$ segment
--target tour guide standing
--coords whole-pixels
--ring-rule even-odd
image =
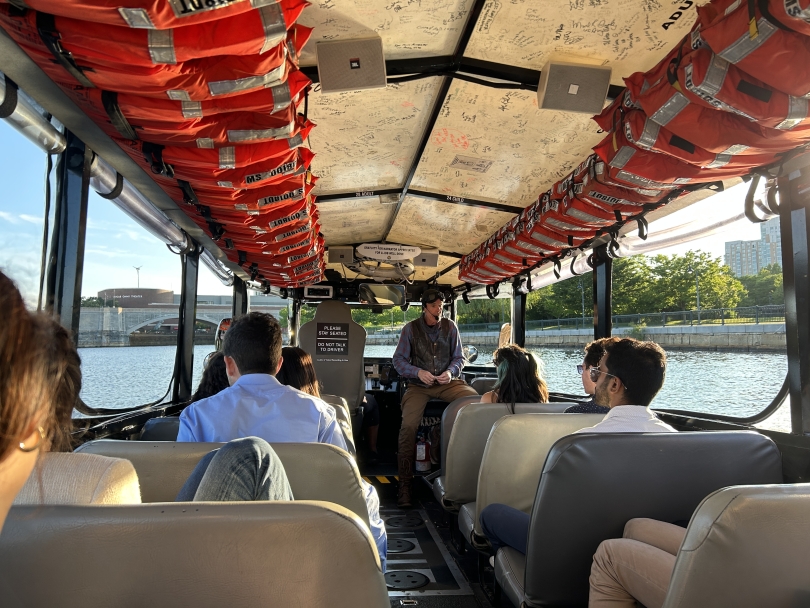
[[[464,362],[459,332],[454,322],[441,317],[443,301],[441,292],[435,289],[427,289],[421,299],[423,314],[417,319],[404,326],[393,359],[394,367],[401,376],[408,379],[408,387],[401,402],[402,420],[398,444],[398,465],[399,481],[398,504],[401,508],[411,506],[411,487],[415,456],[416,433],[428,400],[439,399],[449,402],[461,397],[478,394],[460,378]]]

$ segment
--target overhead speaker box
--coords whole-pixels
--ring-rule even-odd
[[[382,42],[380,36],[360,39],[340,40],[319,42],[316,47],[318,73],[322,93],[326,93],[381,88],[386,87],[386,73]]]
[[[434,268],[438,267],[439,257],[439,249],[427,249],[423,248],[420,254],[413,258],[413,262],[414,266],[429,267]]]
[[[611,75],[611,68],[553,61],[549,61],[542,70],[538,90],[538,108],[592,114],[599,114],[602,110],[607,96]]]
[[[350,264],[354,262],[354,248],[350,246],[330,246],[328,249],[328,264]]]

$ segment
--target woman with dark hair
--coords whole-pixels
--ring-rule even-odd
[[[282,347],[282,363],[276,377],[279,382],[297,389],[312,396],[320,398],[320,383],[317,378],[311,355],[299,347]]]
[[[481,399],[481,403],[509,403],[513,406],[517,403],[543,403],[548,401],[548,389],[546,383],[540,374],[538,363],[533,354],[514,344],[499,348],[493,355],[493,361],[496,366],[497,380],[492,390],[484,394]]]
[[[227,376],[224,355],[221,351],[217,351],[208,355],[204,364],[204,368],[202,376],[196,392],[192,396],[190,402],[196,402],[214,395],[229,387],[229,381]]]

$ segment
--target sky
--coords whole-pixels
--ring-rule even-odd
[[[36,305],[40,268],[43,222],[46,154],[4,121],[0,120],[0,224],[0,269],[15,280],[29,305]],[[133,267],[140,266],[140,288],[171,289],[179,293],[181,284],[180,256],[170,252],[165,245],[132,220],[109,201],[99,197],[92,189],[89,199],[82,295],[90,297],[107,288],[129,288],[138,286],[138,273]],[[222,284],[205,266],[200,264],[198,293],[202,295],[229,295],[233,289]]]
[[[3,187],[0,196],[0,269],[16,281],[28,304],[36,306],[41,253],[44,205],[44,177],[46,165],[46,154],[5,122],[0,119],[0,183]],[[110,288],[130,288],[138,285],[138,274],[134,267],[140,267],[140,287],[180,290],[181,276],[180,258],[108,201],[96,195],[91,189],[89,204],[82,296],[96,296],[99,291]],[[684,211],[649,225],[651,234],[661,228],[698,218],[708,222],[715,216],[729,215],[742,209],[747,185],[743,184],[692,206]],[[668,254],[682,254],[691,249],[700,249],[722,259],[725,241],[760,239],[759,226],[744,220],[730,225],[713,236],[659,251]],[[232,289],[225,286],[201,263],[198,293],[208,295],[228,295]],[[317,158],[312,168],[317,175]]]

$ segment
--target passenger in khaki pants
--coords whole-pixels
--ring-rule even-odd
[[[402,425],[400,430],[398,446],[398,468],[399,480],[398,503],[399,507],[410,507],[416,433],[426,405],[430,399],[438,399],[449,402],[464,396],[477,395],[476,391],[459,378],[464,362],[458,329],[453,321],[441,317],[443,300],[441,292],[435,289],[427,289],[421,298],[423,313],[419,318],[409,323],[403,328],[393,360],[394,367],[401,376],[408,379],[409,385],[402,399]]]
[[[625,526],[623,538],[603,541],[597,549],[592,565],[590,579],[589,608],[635,608],[638,602],[649,608],[660,608],[664,603],[678,552],[687,530],[677,525],[650,519],[640,518],[630,520]]]

